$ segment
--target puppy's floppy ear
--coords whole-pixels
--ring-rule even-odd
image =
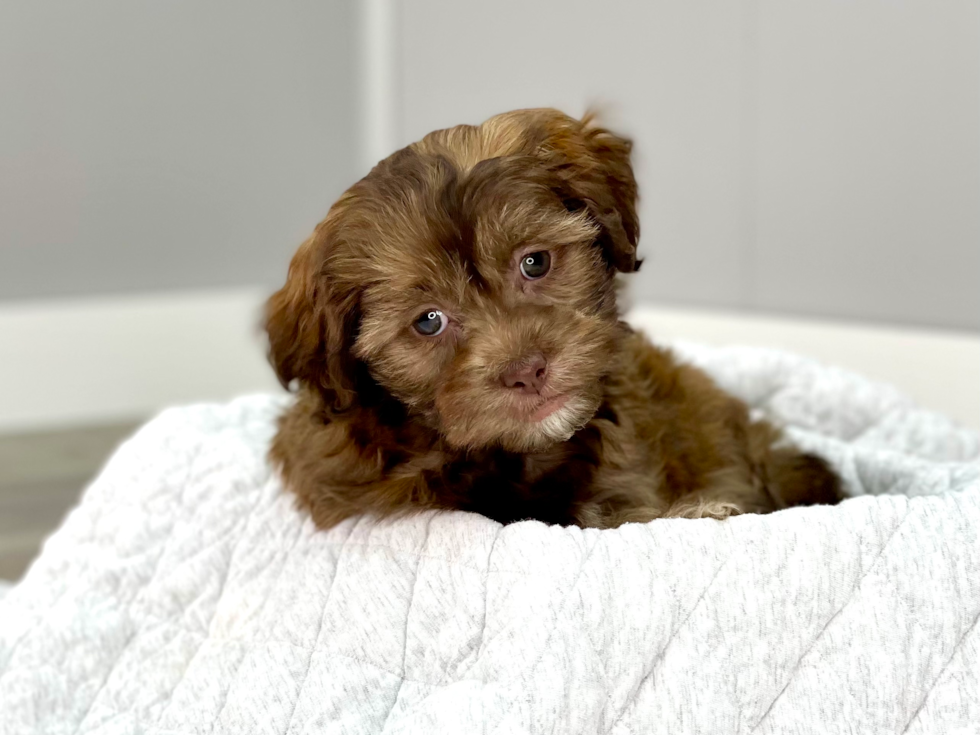
[[[353,289],[338,290],[332,283],[326,268],[328,229],[325,222],[298,250],[291,261],[285,285],[267,301],[265,311],[265,326],[269,339],[269,358],[281,383],[288,388],[294,379],[321,392],[327,410],[341,412],[352,407],[357,398],[356,385],[357,363],[351,352],[358,321],[358,293]]]
[[[619,271],[628,273],[639,269],[641,262],[637,258],[639,223],[636,211],[637,187],[630,160],[632,142],[592,123],[595,115],[588,113],[580,122],[555,111],[543,111],[542,120],[545,136],[538,149],[550,164],[560,183],[556,189],[570,210],[586,208],[601,228],[600,243],[609,262]]]

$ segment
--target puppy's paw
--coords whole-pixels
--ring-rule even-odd
[[[672,505],[664,517],[673,518],[688,518],[692,519],[707,518],[713,518],[719,520],[725,520],[731,516],[741,514],[743,510],[736,504],[731,502],[718,500],[691,499],[679,501]]]

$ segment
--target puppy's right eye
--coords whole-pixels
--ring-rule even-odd
[[[418,317],[414,323],[415,330],[421,335],[428,337],[436,336],[442,333],[448,324],[448,320],[441,311],[433,309],[423,313]]]
[[[542,278],[549,272],[551,263],[551,255],[546,251],[540,251],[525,255],[520,262],[520,270],[522,275],[528,280],[536,280]]]

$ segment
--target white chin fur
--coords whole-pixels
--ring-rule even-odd
[[[539,422],[535,432],[543,439],[553,442],[567,441],[573,434],[587,422],[591,414],[585,400],[574,398],[569,400],[561,407]]]

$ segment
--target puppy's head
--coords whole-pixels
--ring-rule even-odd
[[[631,143],[607,131],[552,110],[527,110],[501,114],[476,127],[462,126],[436,132],[390,156],[344,194],[292,260],[286,285],[270,299],[266,309],[271,358],[284,385],[296,380],[322,395],[326,410],[336,413],[389,396],[403,404],[408,416],[439,432],[450,445],[461,449],[497,446],[513,451],[539,449],[567,438],[592,418],[601,400],[601,380],[609,371],[617,331],[614,274],[637,269],[636,186],[629,159]]]

